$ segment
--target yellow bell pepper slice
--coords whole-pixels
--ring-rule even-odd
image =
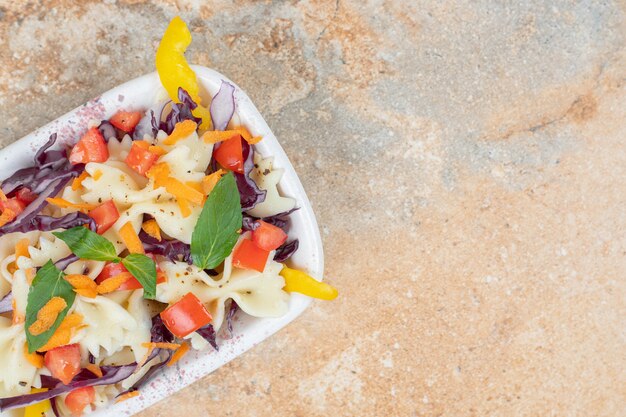
[[[284,267],[279,274],[285,279],[285,286],[283,289],[287,292],[296,292],[315,298],[326,300],[334,300],[338,295],[338,291],[333,287],[323,282],[318,281],[304,272],[286,267]]]
[[[40,417],[44,415],[47,411],[51,410],[51,405],[49,400],[45,400],[38,403],[32,404],[24,408],[24,417]],[[44,388],[39,389],[35,388],[31,388],[31,393],[39,393],[48,391],[48,389]]]
[[[211,119],[209,110],[205,107],[201,105],[201,100],[199,94],[199,87],[196,75],[189,65],[185,58],[184,53],[190,44],[192,39],[191,34],[186,24],[180,17],[176,16],[172,20],[165,32],[156,53],[156,68],[162,84],[171,99],[175,102],[179,102],[178,97],[178,88],[181,87],[188,92],[191,97],[199,106],[191,112],[194,116],[202,119],[200,129],[209,130],[211,127]]]

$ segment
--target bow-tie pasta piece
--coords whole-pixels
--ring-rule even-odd
[[[23,324],[12,325],[10,320],[0,316],[0,353],[0,370],[0,397],[8,397],[25,394],[29,393],[32,385],[34,385],[38,369],[28,362],[24,355],[24,348],[26,341],[26,336]]]
[[[291,210],[295,207],[296,202],[293,198],[281,196],[277,188],[284,171],[283,169],[277,169],[273,168],[273,157],[264,158],[257,152],[254,157],[255,167],[251,172],[250,176],[261,189],[266,190],[267,193],[264,201],[258,204],[252,209],[248,211],[248,214],[259,218],[272,216],[284,212]]]
[[[157,138],[158,145],[168,151],[168,155],[173,151],[185,148],[189,150],[190,157],[182,167],[193,171],[202,172],[206,171],[211,159],[214,144],[206,143],[194,132],[185,138],[177,141],[175,145],[165,145],[164,143],[166,140],[167,136]],[[159,162],[166,160],[167,155],[159,160]]]

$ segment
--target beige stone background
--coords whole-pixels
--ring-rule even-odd
[[[626,22],[624,1],[462,1],[224,1],[0,1],[0,138],[3,146],[117,84],[153,70],[155,47],[169,19],[179,13],[194,31],[189,61],[217,68],[247,90],[282,143],[300,175],[318,217],[326,252],[326,279],[341,290],[336,302],[318,302],[289,327],[218,371],[140,414],[144,417],[189,416],[626,416]]]

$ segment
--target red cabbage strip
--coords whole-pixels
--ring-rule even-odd
[[[27,232],[36,230],[43,231],[48,231],[60,229],[68,229],[77,226],[81,226],[87,224],[91,230],[95,232],[97,227],[95,222],[89,215],[79,212],[73,212],[61,217],[55,217],[43,215],[38,215],[26,222],[22,221],[20,224],[13,228],[13,232]]]
[[[52,412],[54,413],[55,417],[61,417],[61,415],[58,409],[56,401],[58,399],[54,398],[51,398],[50,400]]]
[[[288,211],[279,213],[275,215],[262,218],[259,218],[245,214],[243,217],[243,230],[247,231],[251,231],[255,230],[257,226],[256,221],[258,220],[262,220],[267,223],[271,224],[280,228],[284,231],[288,233],[288,216],[295,211],[300,208],[296,207]]]
[[[297,250],[299,246],[299,239],[294,239],[293,241],[285,243],[277,249],[274,255],[274,261],[279,262],[284,262],[294,254]]]
[[[108,142],[110,138],[118,139],[117,134],[117,132],[114,126],[108,121],[104,120],[105,121],[102,121],[98,128],[98,129],[102,135],[105,140],[105,142]]]
[[[264,201],[266,197],[266,191],[260,189],[254,181],[250,178],[250,174],[254,168],[254,150],[246,141],[242,139],[242,148],[244,160],[244,174],[234,173],[241,201],[242,211],[246,211],[252,209],[258,204]]]
[[[223,80],[222,81],[220,88],[217,94],[213,98],[210,107],[210,112],[214,130],[222,131],[226,129],[235,111],[235,99],[234,97],[235,87],[231,84]]]
[[[61,271],[63,271],[71,264],[79,260],[81,258],[73,254],[71,254],[59,260],[55,263],[55,267]]]
[[[201,336],[217,351],[219,351],[219,348],[216,341],[216,333],[214,327],[210,324],[207,325],[197,330],[196,333],[197,333]]]
[[[185,120],[192,120],[199,124],[200,124],[202,120],[193,116],[192,111],[197,105],[185,90],[179,87],[178,92],[178,98],[180,102],[172,104],[170,113],[167,116],[165,122],[160,122],[160,129],[165,131],[169,135],[174,129],[176,124]]]
[[[13,298],[12,292],[10,292],[0,300],[0,314],[10,312],[14,309],[12,304]]]
[[[115,397],[117,398],[128,393],[136,391],[140,389],[147,381],[151,379],[154,374],[167,364],[174,352],[170,350],[166,350],[165,359],[161,362],[153,366],[137,381],[130,388],[125,391],[120,393]]]
[[[173,335],[165,325],[160,316],[160,313],[152,317],[151,338],[151,343],[172,343],[174,339]],[[145,362],[146,363],[150,362],[154,358],[159,354],[162,349],[158,348],[154,349]]]
[[[0,399],[0,411],[23,407],[39,402],[56,397],[74,390],[80,388],[91,386],[109,385],[118,383],[124,380],[133,374],[136,368],[136,363],[119,366],[105,366],[101,367],[103,377],[98,377],[89,371],[84,369],[66,386],[59,381],[54,385],[51,377],[45,378],[42,377],[42,384],[52,388],[45,392],[24,395]]]
[[[238,310],[239,308],[237,303],[233,300],[231,300],[231,304],[226,318],[227,322],[227,328],[228,334],[227,336],[229,339],[233,337],[233,320],[234,316]]]
[[[164,239],[160,241],[148,235],[142,230],[139,234],[140,239],[146,252],[167,257],[171,262],[180,261],[186,262],[192,265],[192,261],[190,245],[175,239],[168,240]]]

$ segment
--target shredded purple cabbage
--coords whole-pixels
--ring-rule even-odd
[[[26,222],[22,220],[21,224],[13,228],[13,232],[27,232],[36,230],[43,231],[49,231],[59,229],[68,229],[77,226],[81,226],[87,224],[92,231],[96,231],[97,226],[94,220],[86,214],[79,212],[73,212],[58,218],[44,215],[38,215]]]
[[[138,380],[131,387],[125,391],[120,393],[115,397],[117,398],[128,393],[133,392],[138,390],[149,380],[153,377],[153,375],[167,364],[173,355],[173,351],[169,350],[165,350],[165,359],[161,362],[153,366]]]
[[[173,334],[167,328],[164,323],[159,313],[152,318],[151,337],[151,342],[156,343],[163,343],[161,342],[169,343],[173,342],[174,338]],[[158,348],[152,350],[151,354],[145,362],[146,364],[158,355],[162,349]]]
[[[74,390],[80,388],[91,386],[109,385],[118,383],[124,380],[133,374],[138,364],[134,363],[133,364],[118,366],[101,366],[103,377],[98,377],[88,370],[84,369],[67,385],[51,377],[41,375],[42,386],[50,390],[43,392],[23,395],[0,399],[0,411],[10,410],[11,409],[25,407],[32,404],[56,397]]]
[[[201,336],[217,351],[219,351],[219,348],[216,341],[216,333],[214,327],[210,324],[207,325],[197,330],[196,333],[197,333]]]
[[[1,227],[0,228],[0,236],[14,232],[21,231],[23,227],[29,227],[28,225],[36,218],[39,212],[48,204],[46,199],[55,196],[63,189],[69,178],[64,178],[57,178],[49,185],[47,189],[40,193],[37,198],[26,207],[24,211],[19,214],[13,221]]]
[[[54,182],[60,179],[69,179],[77,176],[83,171],[84,167],[82,164],[74,166],[70,164],[65,151],[57,150],[48,150],[55,142],[57,137],[56,133],[51,135],[47,143],[40,148],[36,154],[34,159],[35,165],[31,167],[20,169],[2,182],[1,190],[7,195],[9,195],[20,187],[26,187],[36,194],[40,194],[50,187]]]
[[[274,261],[282,263],[291,257],[297,250],[299,246],[299,242],[298,238],[293,240],[285,243],[279,247],[276,251],[274,255]]]
[[[51,398],[50,400],[52,412],[54,413],[55,417],[61,417],[61,415],[58,409],[56,401],[58,399],[54,398]]]
[[[227,338],[230,338],[229,339],[233,337],[233,320],[236,313],[239,309],[238,304],[233,300],[231,300],[230,308],[226,317],[227,325],[227,332],[228,330]]]
[[[181,103],[174,103],[172,104],[170,113],[166,116],[165,122],[160,122],[160,129],[164,131],[169,135],[174,129],[176,124],[185,120],[192,120],[198,124],[200,124],[202,120],[193,116],[192,111],[197,105],[185,90],[179,87],[178,92],[178,98]]]
[[[192,265],[192,259],[190,245],[175,239],[167,240],[163,238],[160,242],[146,233],[142,230],[139,234],[140,239],[146,252],[167,257],[171,262],[180,261],[186,262]]]
[[[107,142],[112,138],[117,140],[118,138],[117,132],[115,128],[109,121],[105,120],[104,121],[103,120],[98,128],[98,129],[102,135],[105,140],[105,142]]]
[[[73,254],[71,254],[55,262],[55,267],[61,271],[63,271],[71,264],[79,260],[81,258]]]
[[[222,131],[226,129],[235,111],[235,99],[234,97],[235,87],[231,84],[223,80],[222,81],[220,88],[217,94],[213,98],[210,107],[210,112],[214,130]]]
[[[234,173],[240,196],[242,211],[246,211],[251,209],[265,200],[267,191],[261,190],[250,176],[250,174],[254,168],[254,149],[244,140],[242,140],[242,147],[244,162],[244,174]]]
[[[14,309],[12,304],[13,298],[12,292],[9,292],[8,294],[3,297],[0,301],[0,314],[10,312]]]

